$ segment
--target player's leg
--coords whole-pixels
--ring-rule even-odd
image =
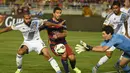
[[[92,73],[97,73],[98,68],[105,63],[111,58],[112,54],[115,49],[116,48],[112,46],[111,48],[106,51],[106,55],[101,58],[100,59],[96,65],[96,67],[95,65],[92,69]]]
[[[16,72],[14,73],[20,73],[22,68],[22,59],[24,54],[27,53],[28,53],[28,47],[24,45],[23,45],[19,48],[21,49],[18,49],[16,57],[16,61],[17,67],[18,68]]]
[[[130,54],[126,53],[124,53],[122,59],[121,59],[119,64],[122,69],[125,73],[130,73],[130,67],[127,65],[130,61]]]
[[[123,56],[121,56],[125,53],[122,53],[122,54],[119,59],[114,66],[117,72],[117,73],[121,73],[119,64],[121,59],[122,59]]]
[[[61,62],[64,68],[65,72],[66,73],[70,73],[68,65],[67,55],[65,51],[64,55],[63,53],[61,57]],[[55,52],[54,48],[54,45],[50,45],[50,47],[53,53],[57,56],[60,56]]]
[[[53,68],[56,72],[57,73],[61,73],[61,71],[56,61],[53,57],[51,57],[47,48],[43,48],[42,51],[42,52],[45,57],[50,63]]]
[[[81,73],[81,72],[76,66],[76,58],[72,50],[68,44],[64,45],[66,46],[66,49],[67,55],[69,59],[71,66],[72,69],[77,73]]]

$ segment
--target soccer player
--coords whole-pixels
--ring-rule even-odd
[[[85,44],[77,44],[75,48],[77,53],[80,53],[86,51],[91,51],[89,50],[100,52],[107,52],[105,51],[109,49],[113,46],[116,47],[118,49],[123,51],[124,52],[121,59],[119,63],[119,65],[125,73],[130,73],[130,69],[128,65],[127,65],[130,61],[130,47],[129,42],[130,44],[130,39],[126,37],[123,35],[119,34],[115,34],[113,28],[110,26],[104,26],[102,30],[102,36],[104,40],[101,45],[102,46],[97,46],[93,47],[89,45],[84,42],[83,43]]]
[[[112,13],[108,15],[103,24],[103,26],[105,26],[109,25],[113,27],[114,31],[114,33],[116,33],[124,35],[129,32],[125,30],[127,29],[124,29],[128,27],[126,27],[127,25],[127,20],[129,16],[125,13],[120,11],[120,3],[116,1],[114,1],[111,7],[113,12]],[[113,45],[110,49],[106,50],[106,55],[101,58],[100,59],[96,65],[92,68],[92,73],[97,73],[98,68],[105,63],[110,59],[112,54],[115,49],[115,48]],[[81,42],[82,44],[82,41]]]
[[[130,17],[130,0],[125,0],[124,5],[120,10],[125,13],[127,13]],[[127,24],[128,22],[127,28],[128,34],[125,34],[129,36],[129,34],[130,36],[130,18],[128,18]],[[130,38],[130,37],[127,37],[129,38]]]
[[[46,46],[45,45],[45,44],[42,40],[40,36],[39,29],[40,25],[44,25],[43,24],[47,26],[55,26],[52,22],[52,24],[45,21],[45,22],[42,20],[36,19],[32,19],[31,16],[32,15],[26,14],[24,16],[24,22],[15,24],[9,27],[3,28],[5,29],[0,30],[0,34],[1,33],[7,32],[13,30],[18,30],[22,32],[24,39],[23,43],[22,43],[20,48],[19,48],[17,52],[16,59],[17,68],[18,68],[15,73],[21,73],[22,67],[22,61],[24,54],[28,54],[32,51],[34,51],[41,55],[45,56],[45,58],[49,61],[51,65],[54,69],[56,72],[57,73],[61,73],[61,71],[57,63],[53,57],[51,57]]]
[[[56,53],[54,48],[57,44],[61,43],[64,44],[66,48],[66,52],[65,53],[61,55],[61,61],[63,65],[65,72],[66,73],[70,73],[68,66],[68,61],[67,60],[69,59],[72,69],[77,73],[81,73],[81,71],[75,66],[76,64],[76,59],[74,54],[71,48],[67,43],[66,39],[65,38],[67,35],[67,28],[65,22],[62,27],[58,28],[50,27],[47,26],[45,27],[48,33],[50,47],[52,51],[55,55],[59,55],[57,54]],[[57,24],[60,23],[63,21],[60,17],[62,12],[62,11],[59,7],[55,7],[53,11],[53,17],[47,21]],[[42,29],[43,28],[39,29],[42,30]]]

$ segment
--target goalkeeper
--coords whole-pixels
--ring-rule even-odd
[[[79,45],[78,43],[75,48],[76,51],[79,55],[81,52],[87,51],[91,51],[104,52],[113,46],[119,49],[120,50],[122,50],[124,52],[121,59],[119,63],[120,68],[122,68],[122,70],[126,73],[130,73],[130,69],[128,65],[127,65],[130,61],[130,47],[129,42],[130,44],[130,39],[129,39],[123,35],[118,34],[114,34],[114,29],[110,26],[104,26],[102,30],[102,36],[104,40],[105,41],[103,41],[101,46],[98,46],[94,47],[89,45],[82,41],[81,40]]]

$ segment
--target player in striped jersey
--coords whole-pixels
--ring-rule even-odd
[[[71,73],[69,70],[68,64],[68,60],[69,60],[71,67],[75,72],[76,73],[81,73],[81,72],[76,66],[76,58],[73,51],[72,50],[72,49],[69,45],[66,40],[67,32],[67,27],[65,23],[64,23],[62,27],[58,28],[52,27],[45,26],[47,27],[45,27],[48,33],[48,35],[50,47],[52,51],[55,55],[59,55],[56,53],[55,54],[55,49],[54,48],[56,45],[61,43],[65,45],[66,49],[66,52],[63,54],[58,56],[61,56],[61,61],[65,71],[65,73]],[[64,20],[60,18],[62,11],[59,7],[55,7],[53,11],[53,17],[47,21],[54,23],[54,24],[58,24],[62,22]]]
[[[37,53],[45,56],[45,57],[50,63],[53,68],[56,72],[57,73],[61,73],[61,71],[57,63],[53,57],[51,57],[45,44],[42,40],[40,36],[39,29],[39,28],[41,25],[52,26],[57,27],[57,25],[40,19],[32,19],[31,16],[32,15],[26,14],[24,16],[24,22],[15,24],[9,27],[3,28],[5,29],[0,30],[0,34],[1,33],[7,32],[13,30],[18,30],[22,32],[24,39],[23,43],[22,43],[20,48],[19,48],[17,53],[16,60],[17,68],[18,68],[15,73],[21,73],[22,67],[22,61],[24,54],[27,54],[31,52],[32,51],[38,52]]]

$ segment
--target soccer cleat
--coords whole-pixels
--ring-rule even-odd
[[[73,69],[76,73],[81,73],[81,70],[76,67]]]
[[[19,69],[17,69],[15,73],[21,73],[21,70]]]
[[[119,64],[117,62],[114,66],[117,72],[117,73],[121,73]]]
[[[55,73],[62,73],[60,70]]]
[[[92,69],[92,73],[97,73],[97,69],[98,71],[97,67],[94,66]]]

